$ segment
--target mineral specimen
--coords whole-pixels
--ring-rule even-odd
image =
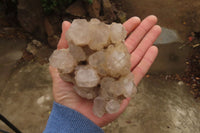
[[[69,48],[65,49],[55,50],[49,59],[50,65],[58,69],[61,79],[66,82],[70,82],[74,84],[74,91],[83,98],[90,99],[94,99],[93,107],[93,111],[96,116],[101,117],[106,113],[110,113],[110,114],[118,112],[120,108],[120,103],[122,99],[133,96],[137,91],[133,81],[133,75],[130,71],[131,67],[130,59],[130,55],[124,43],[126,36],[126,31],[122,24],[117,23],[113,23],[110,25],[101,22],[97,19],[91,19],[89,22],[83,19],[75,19],[66,33],[66,39],[67,39]]]

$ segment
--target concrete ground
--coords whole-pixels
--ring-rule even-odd
[[[115,121],[104,128],[106,133],[189,133],[200,133],[200,102],[194,100],[193,96],[189,93],[189,89],[184,83],[150,77],[151,78],[145,78],[138,87],[138,93],[135,98],[133,98],[127,110]],[[44,130],[52,105],[51,79],[48,70],[48,64],[42,65],[36,62],[31,62],[21,65],[17,65],[17,61],[22,57],[22,50],[28,42],[21,40],[0,40],[0,93],[0,113],[6,117],[24,133],[38,133]],[[187,46],[183,45],[186,41],[189,34],[193,31],[200,30],[199,20],[200,12],[199,8],[200,4],[199,0],[184,0],[180,1],[166,0],[161,1],[155,0],[144,0],[140,1],[134,0],[124,0],[124,5],[123,7],[129,17],[134,16],[144,17],[151,14],[155,14],[159,19],[159,23],[161,26],[174,32],[179,37],[171,37],[172,32],[166,30],[158,42],[157,45],[160,51],[157,59],[150,71],[150,73],[155,74],[163,73],[169,74],[180,73],[184,71],[185,67],[184,63],[186,58],[190,52],[190,50]],[[0,129],[6,130],[12,132],[7,126],[0,122]],[[169,43],[165,43],[166,37],[176,38]]]

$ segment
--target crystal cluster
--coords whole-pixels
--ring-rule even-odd
[[[60,74],[61,79],[66,82],[70,82],[74,84],[74,89],[77,94],[84,98],[89,99],[93,99],[93,111],[96,116],[101,117],[106,113],[115,113],[119,111],[120,105],[121,100],[127,97],[131,97],[132,95],[136,93],[136,88],[133,82],[133,76],[130,70],[131,66],[130,61],[130,55],[124,43],[125,38],[127,33],[122,24],[117,23],[113,23],[110,25],[101,22],[97,19],[92,19],[88,22],[87,20],[83,19],[75,19],[72,23],[70,28],[66,33],[66,39],[67,39],[69,48],[65,49],[55,50],[50,58],[50,65],[58,69]]]

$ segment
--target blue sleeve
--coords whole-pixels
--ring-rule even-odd
[[[80,113],[74,110],[62,105],[55,102],[53,104],[53,108],[48,120],[46,127],[43,133],[103,133],[103,130],[92,122],[92,121],[87,118]]]

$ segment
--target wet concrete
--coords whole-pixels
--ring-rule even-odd
[[[26,43],[24,40],[0,40],[0,74],[1,72],[0,77],[0,79],[4,79],[2,80],[0,80],[0,87],[2,88],[5,84],[5,83],[9,77],[9,75],[10,75],[13,68],[16,67],[16,62],[21,58],[22,54],[22,49],[25,47]]]
[[[158,16],[158,24],[162,27],[163,31],[160,38],[155,42],[159,49],[159,54],[157,59],[155,63],[151,68],[150,73],[155,73],[160,72],[169,74],[180,73],[184,71],[185,67],[184,61],[190,52],[189,46],[185,45],[188,40],[188,36],[193,32],[197,32],[200,31],[200,8],[199,10],[200,4],[200,0],[183,0],[179,1],[169,0],[157,1],[159,0],[144,0],[140,1],[134,0],[124,0],[122,9],[127,13],[127,17],[129,18],[133,16],[138,16],[143,19],[147,16],[152,14]]]
[[[109,125],[104,129],[106,133],[200,133],[200,116],[199,112],[200,108],[200,102],[195,101],[193,97],[189,94],[188,89],[184,84],[173,81],[164,81],[160,79],[150,78],[144,80],[140,83],[138,94],[131,100],[130,105],[124,113],[114,122]]]
[[[51,90],[51,80],[50,75],[48,71],[48,64],[42,65],[38,63],[31,62],[27,64],[17,65],[17,61],[22,57],[22,51],[25,47],[27,42],[23,40],[0,40],[0,63],[1,61],[0,70],[0,113],[3,115],[24,133],[29,133],[42,132],[44,129],[50,112],[53,99]],[[0,129],[12,132],[7,126],[0,121]]]
[[[48,71],[48,64],[42,65],[38,63],[30,63],[14,71],[5,86],[2,92],[2,90],[1,89],[0,100],[0,113],[2,114],[18,128],[23,132],[26,133],[39,133],[43,131],[45,127],[51,108],[53,102],[52,93],[51,83],[51,79],[50,75]],[[3,130],[11,131],[8,127],[0,123],[0,129],[5,129]]]
[[[163,27],[176,30],[177,32],[183,40],[186,40],[190,32],[194,32],[192,31],[198,32],[200,29],[200,24],[199,26],[200,18],[200,11],[199,9],[200,5],[200,1],[198,0],[183,0],[179,1],[169,0],[161,0],[163,1],[155,0],[140,0],[142,1],[134,0],[124,0],[122,9],[126,12],[128,17],[137,16],[141,17],[142,19],[149,15],[153,14],[157,16],[159,21],[158,24],[162,26]]]

